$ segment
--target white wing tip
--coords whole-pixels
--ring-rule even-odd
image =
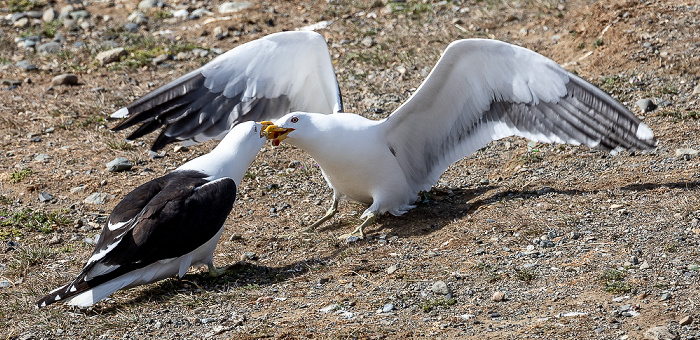
[[[124,107],[111,114],[110,118],[126,118],[129,114],[128,108]]]
[[[644,123],[640,123],[636,132],[636,137],[642,140],[650,140],[654,138],[654,134],[652,130],[645,124]]]

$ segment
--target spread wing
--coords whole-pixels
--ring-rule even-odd
[[[567,71],[551,60],[530,50],[495,40],[467,39],[451,43],[431,73],[410,99],[389,116],[382,125],[387,139],[412,187],[418,190],[427,190],[452,163],[481,148],[491,141],[509,136],[521,136],[537,141],[588,145],[605,151],[619,148],[646,150],[654,148],[657,143],[651,130],[624,106],[601,90]]]
[[[221,139],[231,127],[243,121],[274,120],[291,111],[304,111],[324,113],[342,112],[342,100],[325,39],[318,32],[300,32],[275,33],[239,46],[221,55],[205,65],[159,88],[112,114],[113,118],[127,118],[111,130],[118,131],[140,124],[126,139],[135,139],[163,127],[151,150],[157,150],[174,141],[200,142],[214,138]]]

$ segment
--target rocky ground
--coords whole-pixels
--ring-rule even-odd
[[[60,338],[491,338],[700,339],[700,236],[699,159],[700,41],[698,34],[700,7],[694,0],[528,1],[299,1],[232,3],[205,1],[109,0],[78,3],[37,0],[0,0],[0,73],[2,97],[0,116],[0,235],[5,247],[0,255],[0,335],[9,339]],[[189,148],[168,147],[163,158],[150,159],[147,150],[153,136],[138,142],[124,142],[125,133],[110,133],[109,113],[232,47],[271,33],[311,25],[327,38],[348,111],[374,118],[384,118],[415,90],[450,41],[470,37],[493,38],[524,46],[551,58],[612,94],[639,115],[655,132],[660,142],[656,152],[608,154],[581,147],[533,144],[514,137],[495,142],[449,168],[432,191],[421,196],[420,206],[401,217],[384,216],[368,229],[368,238],[350,243],[338,241],[337,236],[353,230],[364,207],[351,201],[341,204],[340,213],[315,234],[302,234],[299,229],[323,214],[332,197],[311,157],[289,146],[265,147],[246,177],[214,258],[217,266],[231,265],[226,275],[214,279],[198,268],[183,277],[116,293],[90,309],[79,309],[56,305],[37,311],[34,301],[76,276],[92,250],[91,242],[114,205],[133,188],[213,148],[213,141]],[[109,172],[105,164],[123,156],[133,165],[128,171]]]

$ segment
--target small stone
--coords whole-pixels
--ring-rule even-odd
[[[496,291],[492,296],[492,301],[498,302],[503,301],[506,299],[505,296],[505,292],[500,291]]]
[[[647,329],[644,333],[644,339],[651,340],[675,340],[679,338],[678,336],[671,333],[667,327],[663,326],[658,326],[660,327],[655,327]]]
[[[78,79],[77,75],[73,74],[63,74],[61,75],[56,76],[51,80],[51,84],[52,86],[65,85],[77,85],[78,83]]]
[[[113,62],[119,61],[121,57],[127,54],[127,52],[124,48],[118,47],[120,48],[115,48],[110,50],[99,53],[96,58],[100,63],[102,65],[106,65]]]
[[[145,12],[152,8],[157,7],[162,7],[163,3],[159,0],[141,0],[138,5],[138,9]]]
[[[222,4],[218,7],[218,11],[223,14],[228,13],[238,12],[246,9],[252,6],[252,2],[242,1],[240,2],[226,2]]]
[[[186,19],[189,15],[189,13],[187,9],[181,9],[179,10],[173,11],[172,14],[174,18],[182,19]]]
[[[249,260],[253,261],[258,259],[258,257],[256,253],[252,252],[243,252],[245,253],[241,254],[241,261],[245,261]]]
[[[326,314],[339,309],[341,308],[341,306],[337,304],[332,304],[318,310],[318,312],[322,314]]]
[[[645,270],[650,268],[649,262],[645,261],[640,265],[639,269],[641,270]]]
[[[676,157],[680,158],[689,159],[694,157],[697,156],[700,151],[690,148],[680,148],[675,150],[675,153]]]
[[[394,305],[392,303],[388,303],[384,305],[382,309],[382,312],[385,313],[392,312],[390,311],[394,310]]]
[[[53,245],[61,243],[62,241],[61,237],[59,235],[55,235],[49,240],[49,244]]]
[[[360,238],[356,236],[349,236],[348,238],[347,236],[346,243],[353,243],[359,241]]]
[[[83,200],[84,203],[91,204],[101,205],[106,203],[108,202],[116,196],[106,193],[94,193],[89,196]]]
[[[140,12],[134,12],[127,17],[127,21],[134,23],[138,25],[143,25],[147,23],[148,22],[148,18],[147,17],[144,13]]]
[[[636,104],[640,109],[643,112],[650,112],[656,109],[657,105],[650,99],[646,98],[645,99],[641,99],[636,102]]]
[[[85,188],[84,186],[80,186],[72,188],[70,190],[71,195],[72,194],[80,194],[84,192]]]
[[[372,38],[370,36],[366,36],[361,42],[361,46],[362,45],[366,47],[371,47],[373,44],[374,43]]]
[[[28,27],[30,22],[28,18],[24,17],[25,18],[18,19],[17,21],[13,22],[13,26],[19,28],[24,28]]]
[[[131,33],[137,33],[139,29],[139,25],[135,23],[129,22],[130,23],[125,23],[123,27],[125,31],[127,31]]]
[[[555,243],[553,241],[547,240],[542,240],[539,242],[539,246],[542,248],[548,248],[555,247]]]
[[[692,93],[693,95],[697,95],[700,94],[700,84],[699,84],[695,86]]]
[[[386,269],[387,274],[393,274],[397,269],[397,265],[395,264],[393,265],[392,265]]]
[[[490,312],[488,313],[489,317],[494,318],[501,317],[501,314],[497,312]]]
[[[452,292],[445,282],[443,281],[437,281],[435,282],[434,282],[431,289],[435,294],[444,295],[452,294]]]
[[[88,11],[84,10],[80,10],[76,11],[72,11],[70,14],[70,17],[74,20],[84,19],[90,17],[90,15]]]
[[[161,64],[169,59],[169,56],[166,54],[161,54],[153,59],[152,62],[153,65],[157,65]],[[183,146],[182,146],[183,148],[185,147]]]
[[[38,69],[36,65],[32,64],[30,61],[26,60],[21,60],[15,64],[17,67],[25,71],[34,71]]]
[[[38,196],[40,202],[47,202],[52,200],[53,198],[53,196],[47,192],[43,191]]]
[[[665,301],[670,300],[672,296],[671,293],[664,293],[660,296],[659,301]]]
[[[41,162],[46,163],[53,158],[50,155],[44,154],[39,154],[35,156],[34,161],[39,162]]]
[[[691,324],[693,321],[693,317],[690,315],[688,315],[679,320],[679,325],[683,326]]]
[[[58,42],[52,41],[39,45],[37,48],[37,52],[43,54],[55,54],[61,51],[61,44]]]
[[[213,29],[212,34],[213,36],[218,39],[222,39],[228,37],[229,35],[229,31],[221,26],[217,26]]]
[[[62,7],[59,14],[58,19],[64,19],[69,17],[71,12],[72,12],[76,9],[71,5],[67,5],[67,6]]]
[[[56,19],[57,15],[58,15],[57,11],[53,8],[49,8],[43,12],[42,16],[42,20],[45,22],[50,22]]]
[[[123,157],[119,157],[115,159],[106,164],[106,167],[108,171],[113,172],[118,172],[128,170],[132,168],[133,164],[127,159]]]

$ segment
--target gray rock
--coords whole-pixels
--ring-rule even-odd
[[[645,261],[640,265],[639,269],[641,270],[645,270],[650,268],[649,262]]]
[[[506,299],[505,296],[505,292],[500,291],[496,291],[492,296],[492,301],[499,302],[503,301]]]
[[[539,242],[539,246],[542,248],[548,248],[555,247],[555,243],[553,241],[547,240],[542,240]]]
[[[390,311],[394,310],[394,305],[392,303],[388,303],[384,305],[382,309],[382,312],[385,313],[392,312]]]
[[[13,21],[13,26],[19,28],[24,28],[28,27],[30,22],[28,18],[24,17],[25,18],[21,18],[14,22]]]
[[[27,17],[27,14],[24,12],[17,12],[11,14],[11,20],[13,23],[16,22],[21,19]]]
[[[218,39],[222,39],[228,37],[229,35],[229,31],[221,26],[217,26],[213,29],[212,34],[212,35]]]
[[[187,19],[189,15],[189,13],[187,9],[181,9],[179,10],[173,11],[172,14],[174,18],[183,19]]]
[[[669,292],[665,293],[664,293],[660,296],[659,301],[663,301],[670,300],[672,296],[671,293],[667,293]]]
[[[398,265],[394,264],[392,265],[386,269],[387,274],[392,274],[397,271],[397,266]]]
[[[55,235],[49,240],[49,244],[53,245],[57,244],[59,244],[62,242],[62,238],[59,235]]]
[[[53,8],[48,8],[43,12],[42,19],[45,22],[50,22],[56,19],[58,15],[57,11]]]
[[[11,282],[5,279],[0,279],[0,288],[6,288],[11,286],[12,284]]]
[[[101,235],[97,234],[92,237],[86,237],[84,240],[85,243],[92,246],[96,245],[98,243],[100,236]]]
[[[692,93],[693,95],[697,95],[700,94],[700,84],[699,84],[695,86]]]
[[[169,56],[166,54],[161,54],[153,59],[152,62],[154,65],[158,65],[161,64],[169,59]],[[183,148],[185,147],[180,146]]]
[[[74,20],[84,19],[90,17],[90,15],[88,11],[84,10],[80,10],[76,11],[72,11],[70,14],[70,17]]]
[[[73,194],[80,194],[84,192],[85,188],[84,186],[77,186],[79,187],[75,187],[71,189],[70,188],[70,193]]]
[[[366,36],[361,42],[361,46],[362,45],[366,47],[371,47],[373,44],[374,43],[372,38],[370,36]]]
[[[644,333],[644,339],[651,340],[675,340],[680,338],[676,335],[672,334],[667,327],[659,326],[660,327],[655,327],[647,329]]]
[[[226,2],[220,5],[218,9],[219,13],[229,13],[238,12],[246,9],[252,6],[252,2],[242,1],[240,2]]]
[[[119,157],[115,159],[106,164],[107,170],[111,172],[118,172],[128,170],[132,168],[133,164],[127,159],[123,157]]]
[[[102,65],[106,65],[120,60],[121,57],[127,54],[126,50],[120,46],[119,48],[115,48],[110,50],[99,53],[96,58],[100,63]]]
[[[690,315],[688,315],[679,320],[679,325],[683,326],[691,324],[693,321],[693,317]]]
[[[642,112],[650,112],[657,108],[657,106],[651,99],[645,98],[646,99],[641,99],[636,102],[636,105],[640,108]]]
[[[43,54],[55,54],[61,51],[61,44],[57,42],[53,41],[39,45],[37,48],[37,52]]]
[[[444,295],[452,294],[451,290],[444,281],[438,281],[434,282],[431,289],[435,294]]]
[[[318,312],[322,314],[326,314],[332,312],[341,308],[342,307],[338,304],[332,304],[318,310]]]
[[[78,83],[78,79],[77,75],[73,74],[63,74],[61,75],[56,76],[51,80],[51,84],[52,86],[65,85],[77,85]]]
[[[195,10],[190,14],[190,18],[195,19],[200,18],[204,16],[208,16],[213,15],[213,13],[205,8],[200,8]]]
[[[241,254],[241,261],[252,260],[257,260],[258,258],[257,254],[253,252],[243,252],[245,253]]]
[[[700,151],[690,148],[680,148],[675,150],[675,153],[676,157],[680,158],[689,159],[694,157],[697,156]]]
[[[65,30],[69,31],[73,31],[77,29],[78,25],[77,21],[72,19],[66,18],[67,19],[63,19],[63,26]]]
[[[131,33],[137,33],[139,28],[138,24],[131,22],[124,24],[124,26],[123,26],[125,30]]]
[[[152,8],[157,7],[162,7],[164,4],[159,0],[141,0],[138,5],[138,9],[145,12]]]
[[[76,9],[71,5],[67,5],[67,6],[62,7],[59,14],[58,19],[65,19],[69,17],[71,12],[72,12]]]
[[[148,22],[148,18],[147,17],[144,13],[140,12],[134,12],[128,16],[127,19],[130,22],[140,25],[146,24]]]
[[[83,200],[84,203],[89,204],[101,205],[106,203],[108,202],[115,197],[114,195],[106,193],[93,193]]]
[[[34,161],[39,162],[43,162],[45,163],[52,159],[52,156],[45,154],[39,154],[34,157]]]
[[[48,202],[52,200],[53,198],[53,196],[47,192],[43,191],[40,194],[39,192],[38,198],[40,202]]]

